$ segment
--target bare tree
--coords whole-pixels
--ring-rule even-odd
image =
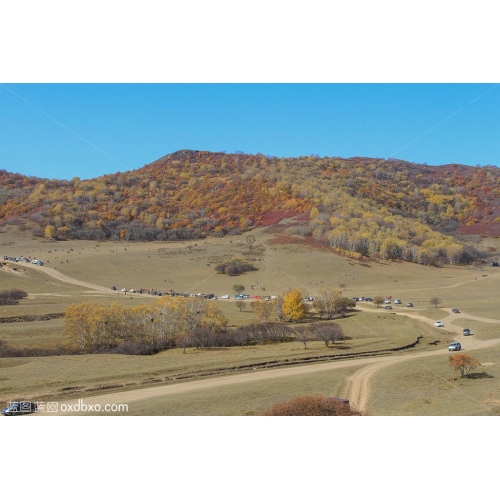
[[[330,343],[334,344],[333,343],[337,340],[344,340],[345,336],[343,334],[341,326],[336,323],[332,322],[327,323],[315,323],[310,326],[310,330],[313,337],[317,340],[323,341],[328,348]]]
[[[328,319],[332,319],[335,313],[335,306],[336,302],[339,297],[339,292],[331,288],[321,289],[316,300],[315,306],[322,317],[324,316]]]
[[[297,326],[294,330],[294,333],[297,341],[298,341],[304,344],[304,348],[307,349],[307,342],[308,342],[314,339],[311,333],[310,329],[304,326],[300,325],[301,326]]]
[[[435,309],[441,303],[441,299],[438,297],[432,297],[429,302],[430,304],[435,306]]]
[[[186,353],[186,349],[187,347],[191,347],[191,339],[189,335],[188,334],[184,334],[176,338],[176,346],[181,348],[183,349],[183,353]]]
[[[193,347],[207,349],[214,346],[214,333],[210,330],[206,328],[197,327],[188,334],[189,342]]]

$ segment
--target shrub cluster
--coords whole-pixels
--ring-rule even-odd
[[[361,416],[361,413],[351,408],[348,401],[337,398],[330,398],[319,395],[308,395],[294,398],[287,402],[277,404],[267,409],[262,415],[265,416]]]
[[[38,348],[18,348],[10,346],[6,341],[0,338],[0,357],[28,357],[51,356],[55,356],[73,354],[77,354],[76,349],[72,349],[64,346],[58,346],[50,349]]]
[[[19,289],[14,288],[12,289],[8,289],[0,290],[0,305],[17,305],[21,299],[25,298],[28,294],[24,291]]]
[[[218,263],[215,267],[215,271],[221,274],[226,274],[230,276],[236,276],[249,271],[254,271],[258,269],[251,263],[239,257],[235,257],[229,261]]]

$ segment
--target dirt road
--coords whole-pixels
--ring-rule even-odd
[[[378,359],[366,367],[358,371],[349,378],[346,397],[351,401],[351,404],[362,411],[366,409],[369,392],[369,382],[371,377],[379,370],[400,362],[431,356],[447,354],[449,349],[445,348],[430,352],[406,353],[402,355],[394,356],[388,359]],[[434,327],[434,320],[423,317],[419,315],[417,310],[392,309],[388,314],[393,314],[404,315],[419,320],[436,328],[444,328],[457,334],[454,340],[459,341],[462,345],[463,349],[467,351],[486,347],[500,343],[500,338],[486,341],[481,341],[472,336],[463,336],[461,327],[453,325],[452,322],[457,319],[468,319],[490,323],[500,323],[500,320],[474,316],[463,313],[453,313],[451,309],[442,308],[440,311],[447,314],[442,320],[445,326],[443,327]],[[357,308],[365,312],[380,314],[383,309],[357,304]]]
[[[103,293],[116,295],[117,292],[105,287],[98,285],[78,280],[67,276],[54,269],[48,267],[35,265],[35,264],[20,262],[16,262],[15,265],[24,267],[32,269],[42,273],[46,274],[51,277],[62,282],[79,286]]]
[[[351,401],[352,406],[360,410],[365,410],[369,395],[369,382],[372,376],[379,370],[403,362],[433,356],[443,356],[448,354],[447,347],[435,351],[403,354],[394,356],[348,360],[268,370],[180,383],[176,384],[124,391],[84,398],[83,402],[88,405],[100,405],[102,409],[107,405],[129,404],[143,400],[185,393],[194,391],[267,380],[291,376],[304,375],[354,367],[361,367],[349,379],[345,396]],[[500,338],[486,341],[478,341],[467,350],[472,350],[490,346],[500,343]],[[41,413],[38,415],[70,415],[72,411],[58,411],[60,412]],[[71,400],[60,403],[59,408],[64,404],[66,409],[71,405],[77,404],[79,400]]]

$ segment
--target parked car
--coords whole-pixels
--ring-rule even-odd
[[[459,309],[455,308],[453,308],[452,311],[452,313],[460,313]]]
[[[116,286],[111,286],[111,290],[116,290]]]
[[[413,307],[413,303],[409,302],[406,304],[406,307]]]
[[[385,307],[386,310],[391,310],[392,308],[392,306],[388,305],[386,306]]]
[[[463,335],[466,336],[470,336],[471,334],[471,332],[469,328],[465,328],[464,330],[463,328]]]
[[[19,415],[28,414],[36,412],[38,408],[37,404],[32,402],[26,401],[19,402],[14,402],[8,407],[2,409],[2,415],[7,416],[12,416]]]
[[[395,299],[394,302],[394,304],[402,304],[402,303],[401,299]]]
[[[230,297],[230,296],[226,294],[227,295],[223,295],[222,294],[221,299],[229,299]]]
[[[444,326],[442,322],[440,321],[434,321],[434,326],[438,327],[442,327]]]
[[[461,349],[461,344],[458,342],[453,342],[448,346],[448,350],[451,351],[460,351]]]
[[[370,297],[368,297],[364,299],[364,301],[371,302],[374,300]]]
[[[391,301],[389,299],[385,299],[384,302],[386,304],[391,304]]]

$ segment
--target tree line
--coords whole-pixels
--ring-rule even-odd
[[[256,311],[262,304],[269,314],[259,313],[261,322],[236,328],[227,328],[228,320],[213,301],[197,298],[161,297],[152,304],[126,308],[118,304],[106,305],[95,303],[84,303],[67,306],[63,322],[63,331],[78,349],[82,353],[153,354],[163,350],[176,347],[184,349],[189,347],[201,349],[296,341],[301,342],[307,349],[307,343],[314,340],[323,342],[327,348],[337,341],[346,339],[340,325],[331,321],[292,325],[286,322],[297,323],[306,317],[297,314],[298,304],[291,300],[297,298],[295,291],[291,291],[280,300],[253,302]],[[326,317],[331,318],[334,314],[332,310]],[[300,309],[301,315],[307,309]]]

